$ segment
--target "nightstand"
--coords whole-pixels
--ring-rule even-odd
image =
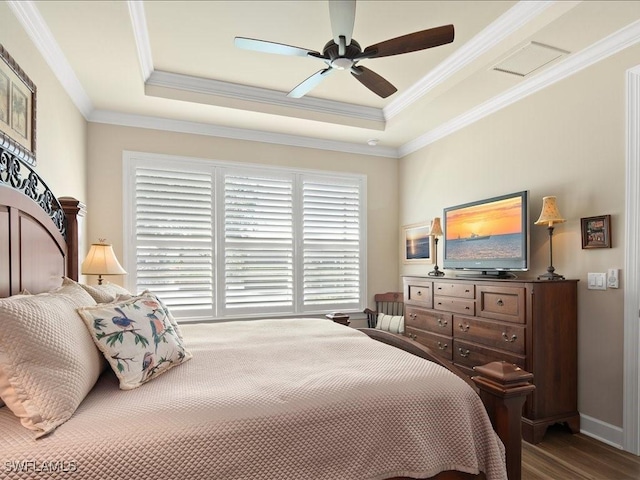
[[[350,322],[349,320],[350,316],[343,313],[329,313],[331,314],[326,314],[325,317],[337,323],[339,323],[346,326],[349,326]]]

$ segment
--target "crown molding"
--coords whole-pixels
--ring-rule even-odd
[[[353,143],[261,131],[212,125],[202,123],[130,114],[101,110],[95,110],[88,119],[90,122],[174,132],[250,141],[341,152],[346,153],[391,158],[399,158],[397,149],[390,147],[372,146]]]
[[[640,21],[636,21],[605,38],[578,52],[569,56],[564,60],[497,96],[489,100],[403,145],[399,149],[400,157],[408,155],[491,114],[574,74],[627,48],[640,42]]]
[[[42,17],[33,1],[29,0],[23,0],[19,1],[9,0],[7,4],[19,21],[32,41],[64,88],[84,118],[88,118],[93,109],[93,105],[58,44],[49,28]]]
[[[153,72],[153,62],[144,7],[144,2],[140,1],[133,1],[129,0],[127,3],[129,11],[135,40],[137,48],[138,56],[143,82],[146,82]]]
[[[565,60],[495,97],[397,148],[365,145],[307,137],[233,128],[183,121],[124,114],[107,111],[95,111],[90,100],[33,1],[29,0],[20,1],[10,0],[7,3],[82,115],[89,121],[103,123],[230,138],[359,154],[392,158],[400,158],[416,151],[497,111],[620,51],[640,41],[640,21],[635,22],[578,53],[568,56]],[[206,79],[191,77],[176,79],[174,74],[166,72],[151,72],[149,80],[171,84],[176,88],[186,81],[188,88],[202,88],[206,91],[211,86]],[[136,28],[146,28],[143,9],[133,6],[132,22],[136,21]],[[308,98],[308,109],[328,107],[323,113],[331,112],[334,107],[319,99]],[[351,111],[349,106],[340,102],[329,102],[347,106],[339,111],[338,115],[359,115],[358,110]],[[219,85],[223,93],[227,88],[231,95],[238,95],[232,84]],[[260,101],[263,89],[256,89],[253,101]],[[378,118],[385,118],[385,112],[381,110],[376,113],[368,112]],[[296,100],[295,107],[299,108],[302,104]],[[265,100],[269,102],[270,96],[267,92]],[[145,74],[145,68],[141,63],[141,71]],[[148,46],[138,50],[144,53]]]
[[[374,123],[379,125],[378,129],[383,130],[385,125],[385,119],[381,109],[306,96],[299,99],[293,99],[286,96],[284,92],[198,77],[162,71],[153,71],[149,79],[145,82],[145,86],[151,86],[162,87],[166,89],[179,90],[216,97],[230,98],[244,102],[251,102],[287,108],[356,119]]]
[[[520,1],[443,61],[438,66],[383,108],[384,116],[388,121],[410,106],[438,85],[445,81],[457,72],[471,63],[516,31],[548,9],[556,1]]]

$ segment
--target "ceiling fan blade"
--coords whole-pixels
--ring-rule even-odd
[[[392,84],[382,77],[368,68],[361,66],[352,67],[351,74],[366,87],[379,96],[383,98],[387,98],[398,90]]]
[[[305,57],[309,56],[318,57],[323,57],[320,53],[315,51],[293,46],[267,41],[241,37],[235,37],[234,42],[235,46],[239,48],[267,53],[294,56],[300,56]]]
[[[333,36],[336,44],[340,45],[340,36],[344,37],[344,43],[346,47],[351,43],[355,20],[356,0],[329,0],[329,4],[330,18]]]
[[[422,50],[450,43],[454,40],[454,25],[443,26],[416,32],[392,39],[367,47],[356,59],[369,58],[376,58],[401,54]]]
[[[321,70],[309,77],[297,86],[287,94],[287,97],[292,98],[301,98],[317,86],[323,81],[325,77],[332,73],[334,69],[330,67],[329,68]]]

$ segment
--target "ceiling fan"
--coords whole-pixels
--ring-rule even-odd
[[[348,70],[363,85],[382,98],[386,98],[397,91],[396,87],[379,75],[366,67],[357,64],[362,60],[383,57],[413,52],[451,43],[454,38],[454,25],[447,25],[416,32],[371,45],[362,50],[359,44],[352,37],[355,19],[356,0],[329,0],[330,19],[333,37],[324,47],[322,53],[307,49],[273,42],[242,37],[235,37],[235,47],[268,53],[316,58],[325,62],[327,67],[320,70],[295,87],[287,96],[293,98],[301,98],[322,82],[325,78],[336,70]]]

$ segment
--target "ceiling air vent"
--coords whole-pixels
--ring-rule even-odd
[[[492,70],[511,74],[524,77],[569,53],[567,51],[536,42],[530,42],[501,61],[491,69]]]

